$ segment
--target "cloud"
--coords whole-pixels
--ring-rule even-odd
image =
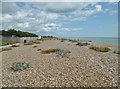
[[[26,28],[30,27],[30,24],[27,22],[23,23],[18,23],[18,25],[16,25],[20,28]]]
[[[102,6],[100,5],[96,5],[96,9],[97,11],[101,11],[102,10]]]
[[[109,11],[110,16],[111,15],[119,13],[118,12],[118,10],[113,10]]]
[[[99,2],[89,2],[83,3],[85,2],[75,3],[76,2],[72,3],[68,2],[62,3],[64,2],[58,3],[54,2],[44,3],[43,2],[39,3],[34,3],[30,2],[22,3],[18,5],[17,3],[11,2],[4,2],[2,8],[3,6],[3,13],[2,20],[4,24],[3,28],[12,28],[33,32],[45,35],[46,34],[52,34],[62,32],[60,31],[65,32],[77,31],[81,30],[81,28],[77,28],[63,27],[65,26],[61,24],[66,21],[70,23],[72,23],[77,20],[78,21],[85,21],[91,16],[99,12],[102,12],[103,10],[103,6],[99,4],[97,3]],[[23,4],[25,5],[22,5]]]
[[[15,4],[17,3],[11,2],[2,2],[2,14],[9,13],[13,13],[19,10],[21,9]]]
[[[45,6],[45,10],[48,12],[58,13],[71,12],[76,10],[79,9],[78,6],[80,4],[76,3],[72,4],[74,3],[64,3],[60,2],[62,3],[49,3]]]
[[[98,2],[85,2],[87,3],[81,2],[48,2],[50,3],[46,2],[48,3],[32,3],[33,6],[39,9],[45,8],[43,9],[47,12],[56,13],[62,13],[73,12],[77,10],[79,10],[91,4],[92,5],[94,5]]]
[[[60,25],[56,25],[55,23],[48,23],[50,24],[45,24],[43,28],[45,30],[48,32],[58,30],[60,27]]]
[[[3,21],[6,22],[4,21],[8,22],[12,22],[13,18],[13,16],[9,14],[5,14],[3,17]]]

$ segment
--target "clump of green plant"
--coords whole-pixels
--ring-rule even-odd
[[[30,67],[30,64],[29,63],[21,62],[14,62],[12,65],[11,69],[14,71],[21,71]]]
[[[33,41],[34,44],[40,44],[40,42],[38,41]]]
[[[44,50],[40,53],[44,54],[48,54],[53,53],[59,50],[60,49],[47,49],[49,50]]]
[[[40,42],[38,41],[31,41],[23,44],[26,45],[31,45],[36,44],[40,44]]]
[[[101,47],[93,46],[94,45],[90,46],[90,49],[92,49],[98,52],[107,52],[111,50],[107,47]]]
[[[118,54],[120,54],[120,50],[114,50],[113,53]]]
[[[65,57],[69,57],[69,53],[72,53],[70,51],[60,50],[59,50],[55,52],[58,58],[59,57],[63,57],[61,58]]]
[[[0,41],[0,46],[10,45],[11,44],[16,43],[14,42],[10,42],[4,41]]]
[[[51,40],[54,38],[47,37],[45,38],[41,38],[40,41],[44,41]]]
[[[11,48],[2,48],[1,47],[0,52],[4,51],[8,51],[13,49]]]
[[[35,48],[39,46],[35,45],[32,47]]]
[[[13,43],[12,47],[20,47],[20,45],[14,44]]]

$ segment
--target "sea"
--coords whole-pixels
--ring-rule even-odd
[[[72,39],[82,41],[80,40],[85,41],[90,41],[101,44],[111,45],[116,46],[120,46],[120,38],[112,37],[67,37],[67,39]]]

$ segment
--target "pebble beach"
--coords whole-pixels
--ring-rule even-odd
[[[114,54],[113,51],[115,47],[110,46],[111,51],[107,52],[97,52],[93,50],[89,49],[89,46],[79,46],[75,45],[75,43],[67,41],[62,42],[59,40],[49,40],[45,41],[40,41],[40,44],[28,45],[26,45],[20,44],[20,47],[15,47],[11,49],[13,50],[5,51],[1,52],[2,56],[2,87],[91,87],[116,87],[118,84],[118,54]],[[42,55],[41,50],[54,49],[59,49],[68,50],[71,52],[68,58],[64,57],[64,58],[57,57],[54,53],[47,54],[43,54]],[[19,71],[15,72],[11,70],[11,66],[13,62],[25,62],[30,64],[30,68],[26,69],[27,70]],[[32,46],[36,45],[36,47],[35,48]]]

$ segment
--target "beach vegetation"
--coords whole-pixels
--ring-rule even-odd
[[[0,46],[10,45],[15,43],[16,42],[12,42],[4,41],[0,41]]]
[[[35,48],[39,46],[35,45],[32,47]]]
[[[69,53],[72,53],[69,51],[58,49],[49,49],[47,50],[42,51],[42,54],[46,54],[55,53],[57,57],[69,57]]]
[[[0,52],[4,51],[8,51],[13,49],[11,48],[0,48]]]
[[[12,65],[11,69],[15,72],[16,71],[21,71],[30,67],[30,64],[29,63],[21,62],[14,62]]]
[[[20,45],[18,44],[12,44],[12,47],[20,47]]]
[[[59,49],[47,49],[49,50],[44,50],[40,53],[44,54],[48,54],[53,53],[57,51],[59,51]]]
[[[38,41],[31,41],[23,44],[26,45],[31,45],[36,44],[40,44],[40,42]]]
[[[58,58],[59,57],[63,57],[61,58],[66,57],[68,58],[69,57],[69,53],[72,53],[70,51],[60,50],[59,50],[55,52]]]
[[[91,47],[89,48],[98,52],[107,52],[111,50],[107,47],[102,47],[98,46],[100,47],[95,46],[91,45],[93,46],[89,46]]]

